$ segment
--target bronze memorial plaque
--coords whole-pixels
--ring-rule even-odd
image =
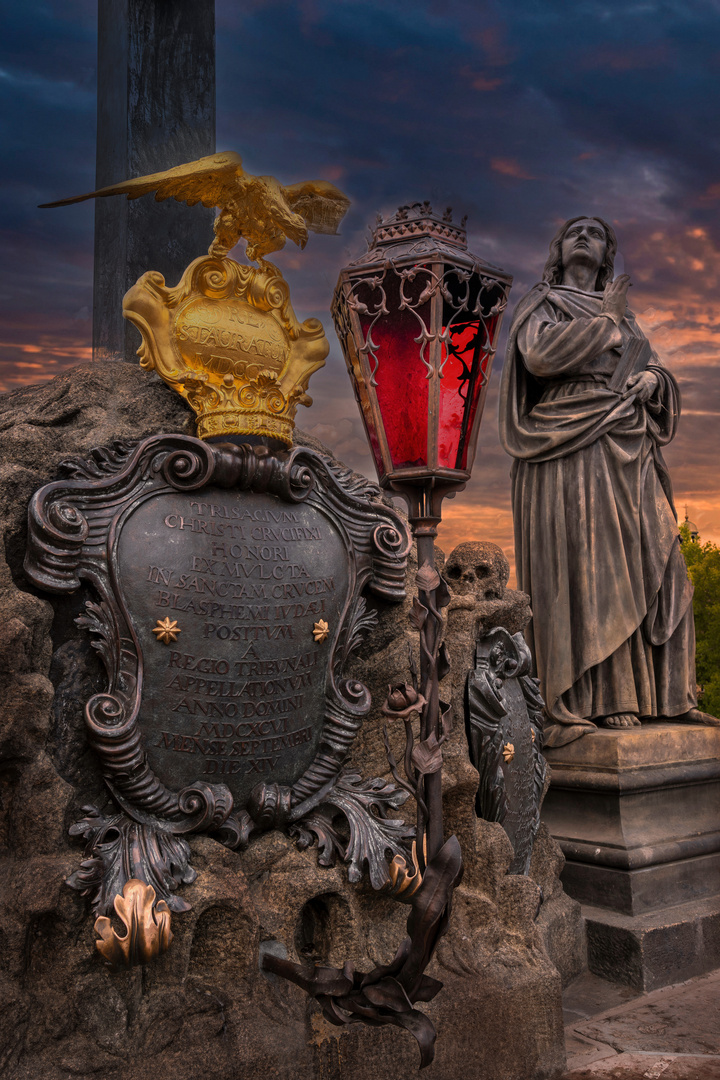
[[[348,555],[338,529],[321,510],[311,505],[284,503],[272,494],[207,488],[197,492],[160,494],[144,502],[124,521],[117,547],[118,582],[145,662],[139,722],[145,734],[148,761],[161,781],[174,787],[184,787],[199,779],[227,784],[239,808],[260,779],[291,786],[313,761],[322,732],[328,659],[348,598]]]
[[[93,594],[78,622],[91,636],[106,669],[106,685],[84,703],[88,744],[99,756],[104,779],[119,812],[87,807],[71,831],[86,838],[86,859],[69,883],[92,896],[96,911],[106,917],[125,884],[145,880],[173,912],[186,909],[176,888],[194,878],[184,834],[208,832],[233,849],[244,849],[254,834],[274,828],[289,829],[306,844],[317,834],[321,859],[340,853],[353,880],[360,880],[366,865],[375,888],[388,879],[387,854],[407,856],[410,830],[395,814],[408,794],[390,783],[346,768],[350,750],[371,705],[370,691],[347,670],[352,653],[376,620],[364,594],[368,591],[390,601],[402,600],[410,534],[376,486],[303,446],[272,453],[268,447],[206,442],[183,435],[157,435],[137,444],[117,444],[64,464],[65,477],[38,490],[30,504],[26,573],[39,588],[71,594],[85,581]]]

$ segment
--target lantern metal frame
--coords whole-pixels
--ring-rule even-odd
[[[439,217],[426,201],[402,207],[386,221],[378,220],[366,253],[341,270],[331,311],[376,464],[381,486],[403,495],[408,503],[410,521],[422,533],[436,535],[444,496],[462,489],[470,478],[493,358],[512,279],[511,275],[468,252],[464,217],[460,225],[452,222],[450,209]],[[377,391],[378,354],[373,332],[383,318],[391,317],[386,287],[391,273],[399,280],[399,310],[412,312],[418,321],[418,336],[414,338],[428,381],[427,464],[410,466],[393,463]],[[465,466],[452,468],[438,462],[441,384],[451,345],[450,333],[465,315],[477,319],[482,330],[481,350],[485,364],[468,375],[483,379],[470,429],[464,432]],[[429,328],[417,309],[430,302]],[[450,307],[452,315],[443,327],[443,309]],[[374,295],[370,304],[359,295],[363,290]],[[365,330],[362,323],[363,316],[370,324]]]
[[[403,206],[385,221],[378,217],[367,252],[341,270],[332,305],[332,315],[375,461],[381,486],[404,496],[417,548],[420,650],[420,688],[425,700],[420,716],[420,741],[427,747],[440,746],[446,737],[446,718],[440,702],[439,683],[449,663],[442,643],[444,624],[441,611],[448,598],[447,587],[435,571],[434,542],[442,515],[442,498],[463,489],[470,478],[494,354],[513,276],[467,252],[466,218],[453,224],[451,207],[438,217],[427,202]],[[413,340],[430,384],[428,388],[427,459],[426,465],[398,465],[393,462],[377,390],[377,375],[380,362],[373,333],[382,318],[391,318],[386,285],[392,273],[399,280],[397,312],[410,311],[416,316],[419,333]],[[461,433],[456,461],[462,461],[460,449],[464,435],[465,462],[453,468],[439,463],[441,384],[452,347],[451,331],[464,315],[479,326],[472,366],[462,365],[468,382],[464,402],[470,428]],[[416,785],[418,808],[417,838],[421,864],[428,865],[443,846],[442,769],[441,763],[434,771],[408,779]],[[429,325],[418,312],[419,307],[430,302]],[[358,294],[364,289],[370,293],[375,299],[369,304]],[[471,388],[477,391],[477,399],[470,398]],[[405,286],[415,287],[414,297]]]

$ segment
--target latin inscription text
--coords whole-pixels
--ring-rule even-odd
[[[313,641],[313,624],[323,618],[336,629],[339,609],[336,593],[347,585],[344,569],[338,582],[338,565],[326,557],[325,546],[337,551],[338,538],[320,513],[287,506],[270,497],[223,500],[169,496],[153,525],[157,542],[148,545],[148,559],[135,586],[143,607],[159,620],[170,614],[181,630],[174,644],[160,651],[156,642],[146,644],[145,687],[152,697],[153,733],[147,744],[151,762],[161,773],[164,760],[173,774],[189,754],[194,762],[182,767],[182,774],[220,781],[235,777],[241,798],[263,777],[288,783],[299,760],[310,762],[322,722],[327,663],[333,635],[324,645]]]

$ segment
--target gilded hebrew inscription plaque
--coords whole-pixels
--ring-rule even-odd
[[[220,780],[230,788],[236,807],[244,806],[253,787],[261,778],[290,786],[305,772],[317,752],[322,730],[327,665],[348,599],[349,576],[347,554],[342,536],[326,515],[313,506],[284,504],[273,494],[228,491],[210,487],[199,493],[166,493],[146,501],[125,521],[118,545],[118,581],[146,664],[139,721],[146,734],[147,761],[165,783],[185,786],[200,778],[212,783]],[[153,627],[166,618],[176,625],[173,641],[164,644],[153,638]],[[317,641],[312,630],[323,619],[331,631],[323,641]]]

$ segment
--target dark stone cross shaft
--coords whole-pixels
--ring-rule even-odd
[[[215,0],[98,0],[98,93],[96,187],[100,188],[130,178],[164,170],[215,152]],[[205,253],[212,238],[213,210],[169,200],[157,204],[150,195],[131,201],[122,196],[95,200],[95,234],[93,328],[93,359],[135,362],[141,335],[122,316],[122,298],[130,286],[147,270],[159,270],[168,284],[175,285],[189,261]]]

